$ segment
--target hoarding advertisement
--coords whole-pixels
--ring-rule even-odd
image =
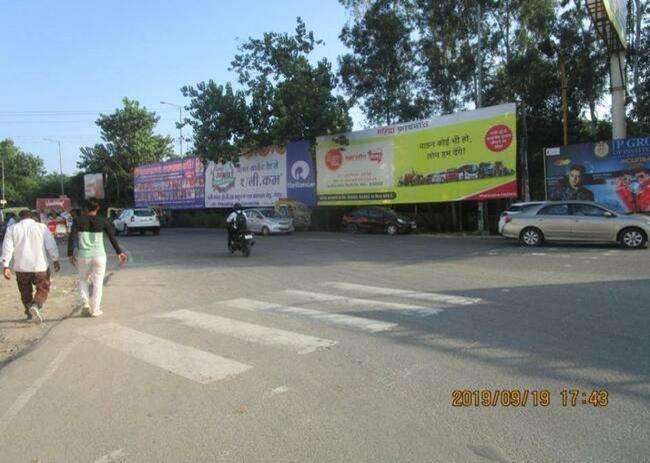
[[[103,184],[103,175],[99,173],[95,174],[84,174],[84,191],[86,199],[91,198],[104,199],[105,195]]]
[[[417,203],[512,198],[517,196],[516,169],[516,106],[512,103],[432,119],[333,136],[318,137],[316,151],[318,180],[317,185],[318,205],[386,204]],[[347,139],[347,144],[340,144],[341,137]]]
[[[197,158],[187,158],[140,166],[134,169],[134,195],[136,207],[161,206],[171,209],[204,208],[204,175],[202,162]]]
[[[240,203],[245,207],[271,207],[279,199],[290,197],[311,206],[315,203],[315,190],[314,168],[308,142],[293,142],[285,146],[274,145],[242,155],[239,160],[239,166],[235,166],[231,163],[221,164],[210,162],[207,167],[205,181],[205,207],[230,208],[235,203]]]
[[[546,192],[548,200],[586,200],[598,202],[612,209],[625,213],[650,212],[650,137],[630,139],[621,139],[604,142],[564,146],[545,150]]]

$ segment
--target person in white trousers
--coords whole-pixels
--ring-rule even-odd
[[[116,239],[112,225],[105,219],[98,215],[100,208],[99,201],[90,198],[87,202],[87,212],[83,215],[76,218],[72,227],[72,233],[68,241],[68,255],[70,262],[78,268],[80,279],[79,287],[82,306],[82,315],[96,317],[102,315],[101,304],[107,259],[104,244],[104,234],[106,234],[114,249],[121,264],[127,262],[127,255],[123,253]],[[77,247],[77,253],[75,256],[75,243]]]

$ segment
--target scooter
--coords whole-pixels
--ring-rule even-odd
[[[228,247],[232,255],[236,251],[241,251],[245,257],[250,257],[251,249],[254,244],[254,237],[252,232],[247,231],[243,232],[235,232],[232,240],[229,240]]]

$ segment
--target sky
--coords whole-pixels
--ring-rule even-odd
[[[171,135],[175,140],[175,151],[179,150],[175,125],[179,110],[159,103],[165,101],[181,105],[187,104],[180,91],[182,86],[212,79],[219,83],[237,80],[228,67],[239,46],[249,37],[259,37],[265,32],[293,32],[296,19],[300,15],[317,37],[326,43],[317,49],[316,57],[326,57],[333,62],[346,50],[337,38],[348,17],[347,13],[337,0],[251,0],[239,2],[219,0],[134,0],[90,1],[0,0],[0,139],[12,138],[19,147],[42,158],[48,171],[59,172],[58,145],[43,138],[61,140],[63,172],[70,175],[78,171],[79,148],[100,142],[99,132],[94,122],[100,113],[112,113],[125,97],[135,99],[161,117],[156,133]]]

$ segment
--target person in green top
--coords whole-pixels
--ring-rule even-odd
[[[68,241],[68,256],[72,265],[76,265],[79,271],[80,281],[79,285],[80,289],[81,302],[83,306],[82,315],[96,317],[102,315],[101,305],[102,291],[107,259],[104,244],[104,235],[106,235],[115,251],[121,265],[127,261],[127,256],[121,249],[116,239],[112,225],[105,219],[98,215],[100,204],[96,199],[89,199],[86,204],[87,212],[74,220],[71,236]],[[75,256],[75,246],[78,250]],[[92,291],[89,289],[92,284]]]

